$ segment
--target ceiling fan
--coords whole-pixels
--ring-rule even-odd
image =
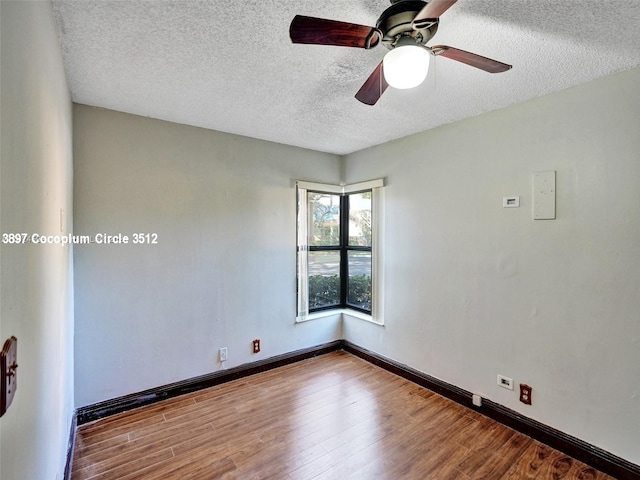
[[[368,105],[374,105],[389,86],[397,88],[411,88],[420,84],[427,76],[430,56],[442,56],[493,73],[508,71],[512,66],[483,56],[445,45],[426,46],[427,42],[435,35],[439,22],[439,17],[451,7],[457,0],[391,0],[392,5],[381,14],[374,27],[326,19],[296,15],[290,26],[290,37],[293,43],[341,46],[370,49],[381,43],[390,50],[356,94],[356,99]]]

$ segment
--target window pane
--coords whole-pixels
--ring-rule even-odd
[[[309,244],[313,246],[334,246],[339,245],[340,238],[340,196],[331,194],[310,192],[308,194]]]
[[[308,254],[308,276],[309,282],[308,286],[309,304],[309,309],[319,308],[325,306],[336,305],[340,303],[340,251],[315,251]]]
[[[347,303],[353,306],[359,307],[371,312],[372,284],[371,252],[365,251],[348,251],[348,265],[349,273],[348,284]]]
[[[371,246],[371,191],[349,195],[349,245],[367,246]]]

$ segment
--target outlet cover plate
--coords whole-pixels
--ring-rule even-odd
[[[525,404],[530,405],[532,404],[532,398],[531,400],[532,392],[532,387],[526,384],[520,384],[520,401]]]

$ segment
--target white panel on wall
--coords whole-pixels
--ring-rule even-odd
[[[551,219],[556,219],[556,171],[544,171],[534,173],[533,178],[533,218],[536,220]]]

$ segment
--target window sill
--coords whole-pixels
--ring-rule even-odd
[[[303,323],[309,321],[336,316],[341,315],[341,309],[336,309],[334,310],[325,310],[318,312],[311,313],[304,316],[296,316],[296,323]]]
[[[310,315],[296,317],[296,323],[300,323],[340,315],[343,321],[345,317],[363,320],[380,326],[385,326],[381,321],[376,321],[372,315],[351,309],[334,309],[332,310],[326,310],[309,314]]]
[[[380,326],[384,326],[383,322],[374,318],[372,315],[361,312],[356,310],[348,309],[342,309],[341,311],[343,319],[348,318],[353,318],[366,321],[374,324]]]

